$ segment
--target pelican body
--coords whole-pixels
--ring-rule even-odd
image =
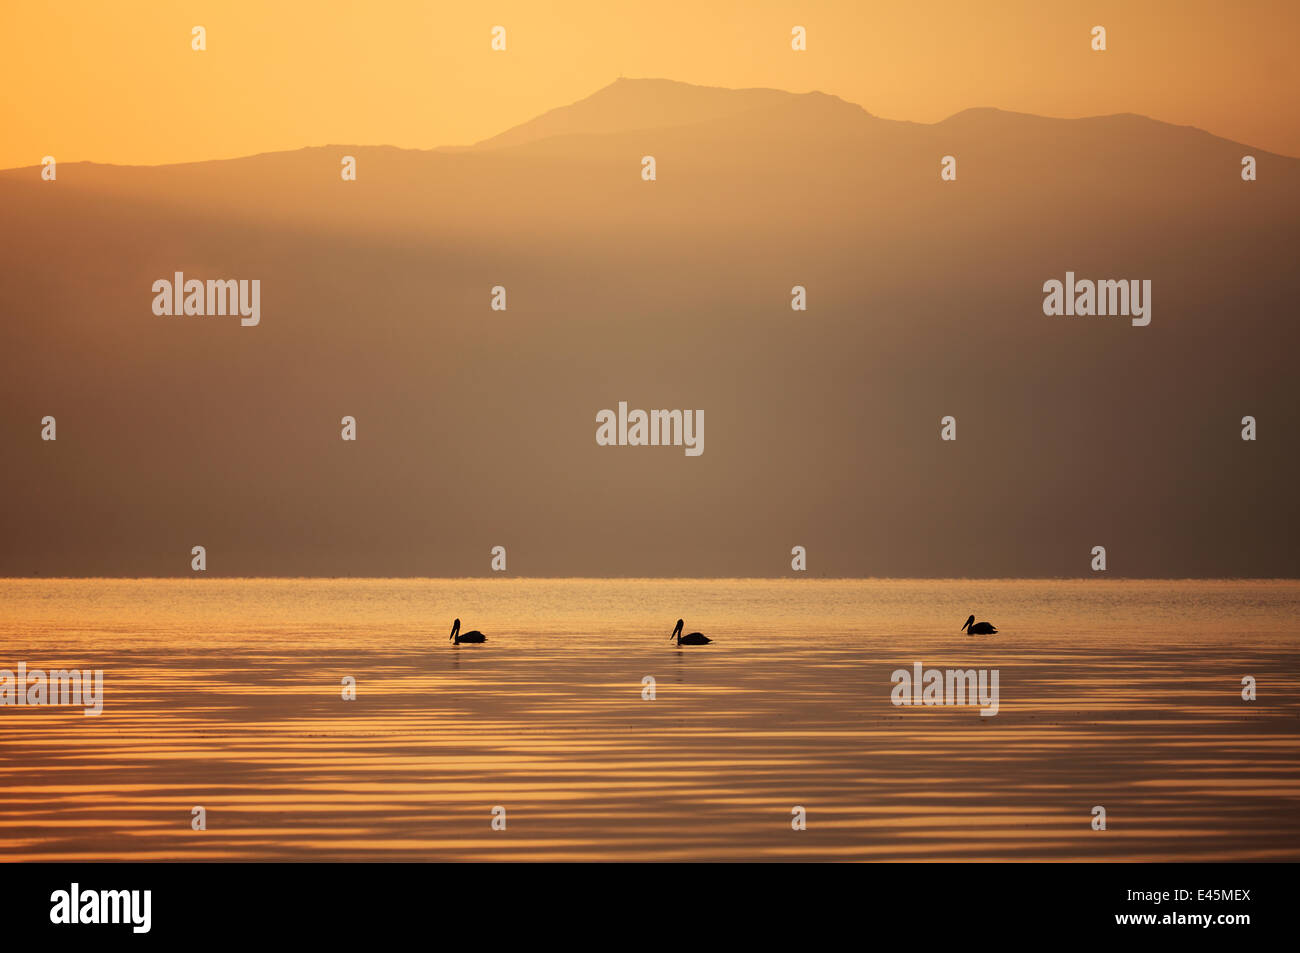
[[[684,624],[684,620],[678,619],[670,639],[676,638],[676,645],[702,645],[712,643],[711,639],[698,632],[682,635]]]
[[[988,622],[975,622],[975,615],[971,615],[962,627],[969,634],[995,634],[998,632],[997,628]]]
[[[462,643],[482,643],[486,641],[486,636],[481,632],[477,630],[472,630],[460,635],[461,622],[457,617],[454,621],[451,631],[450,640],[458,645]]]

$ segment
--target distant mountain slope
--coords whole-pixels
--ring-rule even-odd
[[[794,544],[807,546],[811,575],[964,576],[1087,575],[1092,546],[1106,545],[1113,575],[1299,576],[1300,380],[1291,367],[1300,339],[1294,305],[1295,262],[1300,254],[1300,162],[1134,115],[1060,121],[979,108],[930,126],[881,119],[831,96],[626,80],[473,148],[448,152],[337,145],[226,161],[146,168],[67,163],[50,184],[33,168],[0,172],[0,447],[0,574],[188,574],[190,546],[206,544],[212,574],[468,575],[486,572],[490,546],[507,545],[512,573],[724,576],[785,574]],[[692,459],[676,448],[597,447],[595,414],[624,400],[633,408],[705,409],[706,452]],[[173,275],[262,280],[262,322],[153,315],[151,283]],[[1044,316],[1042,284],[1066,275],[1152,281],[1153,321]],[[1242,154],[1259,158],[1259,181],[1240,180]],[[939,419],[957,417],[958,441],[939,441]],[[1258,418],[1259,441],[1240,440],[1242,415]],[[340,157],[357,157],[358,181],[340,181]],[[338,439],[343,414],[358,419],[356,443]],[[39,440],[44,415],[58,417],[58,441]],[[957,157],[957,181],[939,180],[942,156]],[[793,285],[807,287],[808,311],[790,310]],[[658,181],[640,179],[644,154],[658,159]],[[495,285],[507,287],[508,311],[488,307]]]
[[[559,135],[584,134],[610,134],[728,120],[751,110],[787,103],[800,98],[797,94],[771,89],[752,89],[738,90],[698,86],[662,79],[621,79],[582,100],[553,110],[479,143],[479,147],[513,146]]]

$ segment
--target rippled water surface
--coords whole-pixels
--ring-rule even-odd
[[[0,852],[12,859],[208,859],[1013,860],[1300,859],[1300,582],[665,580],[212,580],[0,580],[0,669],[103,668],[105,712],[93,718],[72,707],[0,706]],[[927,668],[998,669],[1001,707],[993,718],[972,707],[894,707],[890,674],[919,662]],[[676,648],[667,638],[679,615],[715,644]],[[489,635],[485,646],[450,644],[452,617]],[[996,636],[968,637],[957,630],[971,611],[1001,628]],[[207,831],[191,830],[191,808],[206,808]],[[1091,829],[1093,806],[1106,807],[1107,831]],[[1258,680],[1258,700],[1241,699],[1245,675]],[[791,830],[793,807],[806,808],[807,831]],[[343,677],[356,678],[357,700],[341,699]],[[491,829],[493,807],[506,808],[506,830]],[[654,677],[655,699],[642,698],[644,677]]]

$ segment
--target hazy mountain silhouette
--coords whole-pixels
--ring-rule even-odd
[[[1106,545],[1112,576],[1299,575],[1296,331],[1293,279],[1300,246],[1300,161],[1133,115],[1066,121],[973,108],[932,126],[885,120],[827,94],[707,89],[659,80],[621,80],[590,97],[463,150],[338,146],[158,168],[62,163],[52,184],[32,168],[0,172],[0,308],[1,574],[189,575],[190,546],[207,546],[210,574],[475,575],[487,573],[491,546],[506,545],[512,574],[785,575],[792,545],[807,546],[810,575],[1086,575],[1092,546]],[[178,270],[190,277],[262,279],[261,326],[243,329],[235,318],[155,317],[151,283]],[[1122,318],[1044,316],[1042,283],[1070,270],[1082,277],[1152,280],[1152,324],[1138,329]],[[595,414],[623,399],[633,408],[705,409],[705,452],[595,445]],[[1241,155],[1258,157],[1259,181],[1240,180]],[[939,181],[941,156],[957,156],[958,181]],[[339,440],[342,415],[358,418],[358,442]],[[489,310],[491,287],[507,286],[509,311]],[[941,416],[957,417],[958,441],[939,441]],[[357,156],[358,181],[340,181],[341,156]],[[58,442],[39,440],[43,415],[57,416]],[[794,284],[808,287],[808,312],[789,309]],[[1239,439],[1245,414],[1258,418],[1258,442]],[[641,181],[641,156],[656,156],[658,181]]]
[[[701,86],[661,79],[621,79],[578,102],[551,110],[536,118],[479,143],[480,147],[519,145],[559,135],[588,134],[603,135],[734,120],[749,111],[788,105],[803,98],[797,94],[771,89],[752,89],[736,90]],[[846,107],[861,112],[861,108],[845,103]]]

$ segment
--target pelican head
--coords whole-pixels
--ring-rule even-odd
[[[453,623],[449,640],[454,640],[460,628],[461,624],[460,620],[456,618]]]
[[[968,619],[964,624],[959,631],[963,631],[964,630],[975,622],[975,615],[970,615]]]
[[[677,621],[674,629],[672,635],[670,635],[670,640],[679,636],[684,627],[684,620],[679,618]]]

